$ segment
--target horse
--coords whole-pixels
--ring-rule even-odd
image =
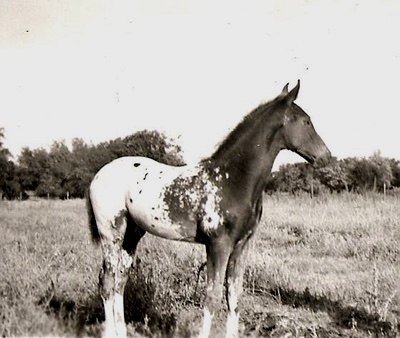
[[[194,165],[170,166],[145,157],[128,156],[119,158],[107,164],[98,171],[90,184],[87,204],[93,241],[101,244],[103,262],[99,277],[100,293],[104,305],[105,321],[102,333],[104,337],[126,337],[126,327],[124,316],[123,294],[137,245],[146,233],[172,240],[204,244],[206,251],[207,284],[203,310],[203,319],[199,337],[208,337],[211,329],[212,320],[223,295],[224,285],[228,311],[226,325],[226,337],[237,337],[239,333],[239,317],[238,300],[242,292],[243,277],[249,240],[255,232],[263,211],[263,192],[275,158],[283,148],[293,151],[315,166],[322,166],[330,161],[331,153],[315,130],[310,118],[295,102],[301,85],[299,80],[290,92],[287,84],[276,98],[260,105],[246,116],[227,136],[210,156],[201,160]]]

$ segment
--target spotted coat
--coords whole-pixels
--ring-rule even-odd
[[[174,167],[162,164],[148,158],[138,157],[123,157],[108,164],[98,172],[91,186],[91,191],[94,201],[104,205],[102,199],[109,200],[109,210],[115,210],[116,203],[121,214],[127,210],[134,221],[144,230],[155,235],[169,239],[189,241],[196,241],[197,233],[202,232],[210,233],[217,230],[224,222],[224,213],[221,207],[221,184],[230,177],[217,167],[212,172],[201,162],[193,166]],[[118,169],[118,180],[116,184],[115,173]],[[118,220],[114,217],[116,225]]]

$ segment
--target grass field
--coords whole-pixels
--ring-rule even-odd
[[[400,333],[398,323],[400,316],[400,197],[345,195],[319,196],[313,199],[308,197],[266,196],[263,217],[253,242],[245,276],[245,291],[241,301],[241,335],[253,337],[397,337]],[[100,249],[91,243],[83,200],[55,201],[40,200],[19,202],[0,201],[0,251],[0,336],[96,336],[100,331],[104,315],[97,289],[101,256]],[[145,236],[138,249],[138,255],[125,292],[125,308],[129,335],[134,337],[163,336],[191,337],[197,333],[201,322],[205,283],[205,274],[202,270],[197,284],[197,273],[205,258],[204,248],[199,245],[172,242]],[[226,306],[224,301],[212,330],[212,337],[223,336]]]

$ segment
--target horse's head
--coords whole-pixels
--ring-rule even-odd
[[[325,144],[315,130],[310,118],[294,101],[297,97],[300,86],[300,80],[297,84],[289,93],[288,88],[288,84],[284,87],[280,97],[284,106],[284,111],[282,131],[284,146],[284,148],[293,151],[301,156],[310,163],[319,166],[327,164],[331,158],[331,153]]]

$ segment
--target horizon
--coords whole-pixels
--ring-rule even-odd
[[[279,170],[280,166],[288,164],[307,163],[301,156],[290,150],[284,149],[279,153],[274,162],[272,172]],[[117,138],[106,140],[102,140],[95,143],[91,141],[87,142],[83,139],[77,137],[67,141],[66,139],[54,140],[48,145],[31,148],[28,146],[21,148],[20,151],[24,148],[28,148],[30,150],[34,150],[43,149],[49,153],[54,143],[60,142],[66,145],[68,149],[72,152],[72,141],[75,139],[81,139],[87,145],[90,147],[95,147],[102,143],[111,142],[119,138],[123,139],[137,132],[128,135],[118,136]],[[166,141],[172,145],[176,145],[181,147],[180,155],[182,155],[185,164],[191,164],[212,155],[212,153],[219,147],[219,143],[216,144],[213,151],[203,157],[193,158],[186,156],[185,151],[179,142],[179,138],[174,138],[161,132],[163,136],[165,136]],[[383,158],[400,162],[399,158],[386,156],[378,149],[372,152],[371,154],[363,156],[354,156],[338,157],[332,154],[332,157],[339,161],[350,158],[355,158],[359,159],[363,158],[367,159],[377,154]],[[11,152],[11,160],[17,163],[20,152],[16,156]],[[136,132],[145,131],[159,131],[144,129]],[[220,140],[222,142],[224,138]]]

